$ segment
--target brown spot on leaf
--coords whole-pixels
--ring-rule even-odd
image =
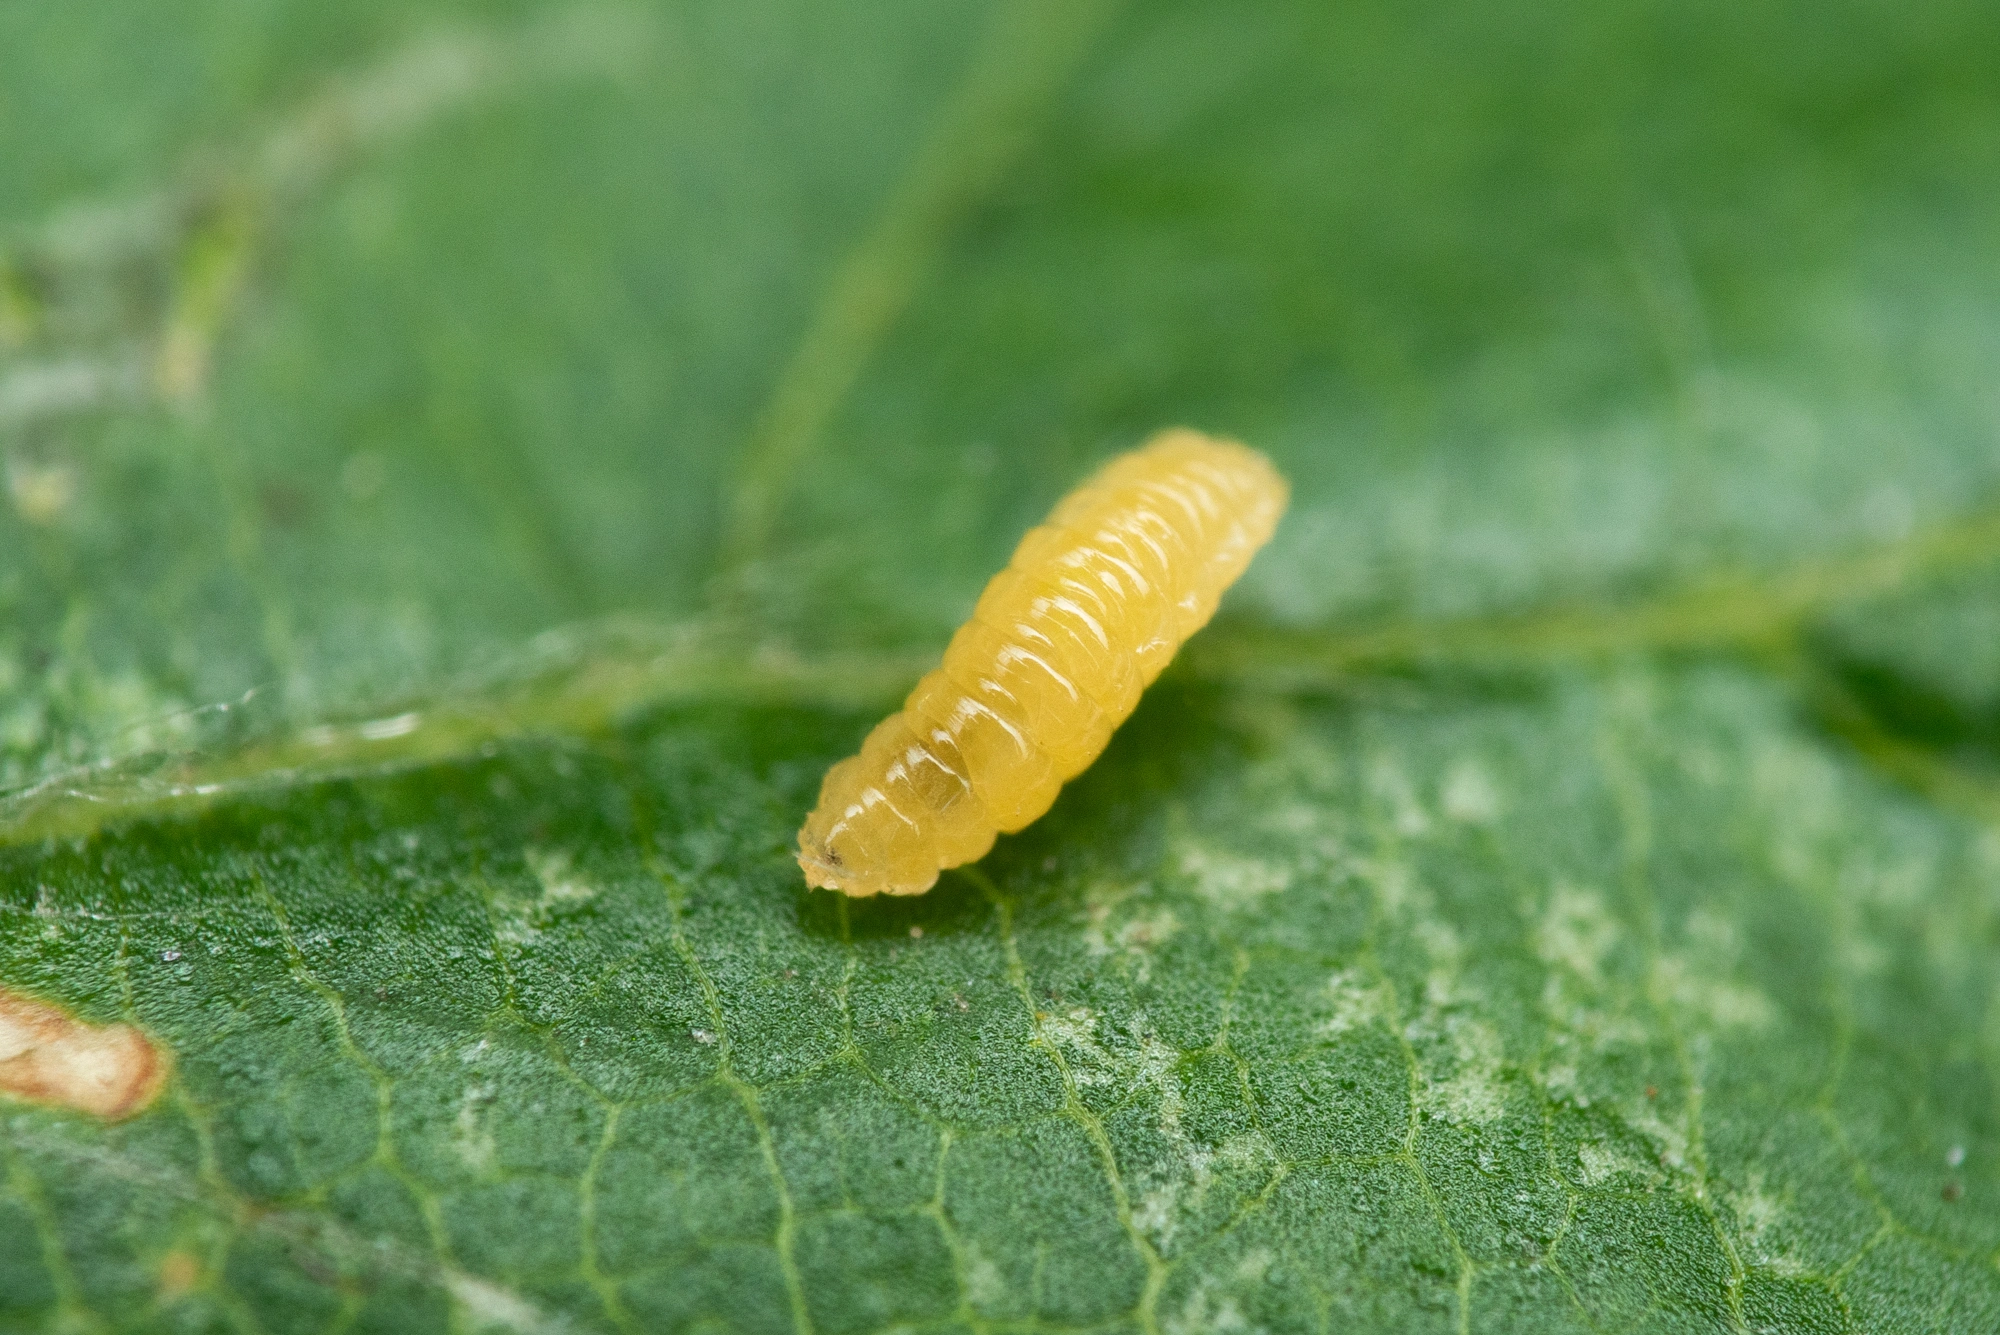
[[[92,1026],[51,1005],[0,987],[0,1094],[23,1100],[72,1109],[111,1121],[126,1117],[147,1106],[165,1082],[171,1058],[136,1028],[125,1024]]]
[[[192,1290],[200,1277],[200,1261],[186,1250],[175,1249],[166,1253],[160,1262],[157,1273],[158,1295],[161,1302],[171,1302]]]
[[[1942,1189],[1942,1196],[1945,1202],[1956,1202],[1962,1194],[1962,1186],[1956,1182],[1947,1182]]]

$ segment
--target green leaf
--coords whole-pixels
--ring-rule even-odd
[[[1967,1332],[2000,1326],[2000,635],[2000,28],[1976,1],[1448,6],[897,0],[857,7],[190,4],[11,7],[0,31],[0,1086],[80,1072],[85,1041],[131,1105],[0,1104],[0,1330]],[[1296,484],[1292,515],[1211,626],[1046,819],[912,902],[807,894],[787,850],[819,780],[934,657],[1018,535],[1099,458],[1182,420],[1264,447]],[[161,1058],[156,1093],[129,1057],[135,1029]]]

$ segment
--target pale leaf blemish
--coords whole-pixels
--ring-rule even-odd
[[[530,848],[523,855],[540,888],[533,898],[506,890],[495,896],[495,935],[503,945],[520,946],[532,944],[552,918],[565,910],[589,903],[598,893],[597,888],[573,872],[569,851]]]
[[[0,988],[0,1093],[16,1099],[70,1109],[108,1120],[122,1119],[143,1110],[162,1089],[171,1066],[171,1056],[130,1024],[95,1026],[81,1021],[58,1008]]]
[[[1448,923],[1433,918],[1416,922],[1412,929],[1424,946],[1435,967],[1455,971],[1463,959],[1464,947],[1455,929]]]
[[[1648,1182],[1658,1179],[1659,1175],[1656,1169],[1611,1145],[1600,1142],[1587,1142],[1578,1147],[1581,1183],[1586,1186],[1597,1186],[1620,1176],[1632,1176]]]
[[[1424,1004],[1433,1012],[1458,1004],[1478,1001],[1476,994],[1462,983],[1461,971],[1465,950],[1456,932],[1448,923],[1424,918],[1414,924],[1412,931],[1423,944],[1433,963],[1425,981]]]
[[[1144,1013],[1133,1015],[1122,1036],[1112,1032],[1109,1043],[1099,1038],[1102,1015],[1087,1007],[1075,1007],[1063,1012],[1042,1012],[1036,1017],[1044,1040],[1065,1053],[1073,1080],[1080,1086],[1114,1085],[1125,1088],[1158,1087],[1163,1091],[1163,1108],[1178,1108],[1178,1084],[1171,1079],[1172,1067],[1181,1054],[1158,1039],[1149,1029]]]
[[[1409,778],[1394,760],[1385,755],[1377,757],[1371,764],[1368,773],[1368,785],[1374,796],[1386,807],[1390,823],[1396,833],[1406,838],[1417,838],[1429,832],[1430,820]]]
[[[1567,1064],[1549,1066],[1543,1073],[1541,1082],[1546,1095],[1553,1101],[1565,1103],[1578,1108],[1588,1108],[1592,1101],[1590,1095],[1583,1089],[1580,1074],[1575,1066]]]
[[[1132,952],[1143,952],[1165,942],[1178,930],[1179,924],[1172,911],[1163,909],[1154,914],[1135,918],[1122,925],[1115,934],[1114,943],[1121,949]]]
[[[1706,954],[1724,963],[1731,962],[1740,954],[1741,948],[1739,934],[1734,923],[1721,913],[1705,906],[1694,909],[1687,917],[1686,932],[1690,940],[1700,946]]]
[[[0,377],[0,429],[19,429],[46,420],[132,396],[138,378],[132,366],[117,362],[80,359],[22,366]]]
[[[1783,1205],[1766,1187],[1762,1170],[1751,1169],[1743,1189],[1729,1194],[1727,1200],[1734,1214],[1738,1234],[1744,1249],[1760,1262],[1782,1273],[1803,1274],[1808,1269],[1796,1257],[1772,1245],[1772,1231],[1782,1217]]]
[[[1218,908],[1227,909],[1251,908],[1264,898],[1289,888],[1292,874],[1290,868],[1267,860],[1242,856],[1205,845],[1190,842],[1180,847],[1178,860],[1181,871],[1194,880],[1196,892]]]
[[[570,853],[566,850],[549,850],[531,849],[524,856],[542,886],[541,906],[545,907],[586,902],[596,896],[596,889],[572,873]]]
[[[1160,1326],[1168,1335],[1209,1335],[1216,1333],[1247,1331],[1253,1329],[1233,1297],[1214,1298],[1209,1282],[1204,1281],[1196,1286],[1178,1313],[1165,1317]]]
[[[1112,922],[1113,902],[1097,902],[1088,909],[1088,923],[1083,932],[1083,941],[1086,949],[1093,958],[1117,957],[1130,966],[1136,979],[1143,983],[1150,978],[1152,951],[1179,931],[1180,923],[1171,910],[1162,909],[1149,914],[1136,915],[1114,926]]]
[[[1860,513],[1862,525],[1877,541],[1888,543],[1901,541],[1909,537],[1916,524],[1916,504],[1907,490],[1885,480],[1871,487],[1862,499]]]
[[[1454,1068],[1448,1079],[1430,1081],[1426,1093],[1426,1106],[1436,1115],[1449,1122],[1484,1125],[1499,1119],[1507,1110],[1503,1071],[1504,1049],[1499,1034],[1492,1027],[1463,1015],[1450,1015],[1444,1020],[1444,1035],[1453,1048]]]
[[[1500,794],[1490,775],[1478,761],[1467,758],[1456,761],[1447,773],[1440,792],[1440,804],[1446,816],[1459,823],[1477,825],[1490,825],[1499,818],[1502,808]]]
[[[1176,1204],[1179,1188],[1177,1183],[1169,1182],[1145,1192],[1132,1209],[1132,1224],[1136,1230],[1150,1239],[1156,1248],[1163,1252],[1171,1250],[1177,1219]]]
[[[43,924],[41,934],[44,940],[53,941],[60,939],[62,912],[55,902],[54,891],[48,885],[40,885],[37,890],[36,902],[32,911],[35,918]]]
[[[532,1335],[555,1327],[535,1305],[516,1293],[484,1279],[456,1270],[446,1270],[442,1276],[443,1286],[469,1319],[473,1329],[505,1329]]]
[[[1133,1226],[1147,1236],[1162,1253],[1172,1252],[1181,1216],[1201,1210],[1220,1172],[1268,1171],[1277,1158],[1268,1140],[1258,1131],[1243,1132],[1214,1147],[1196,1143],[1181,1124],[1183,1102],[1177,1081],[1163,1085],[1160,1129],[1173,1151],[1149,1176],[1156,1183],[1139,1197],[1133,1211]]]
[[[1774,862],[1785,876],[1796,882],[1811,883],[1819,876],[1822,862],[1841,831],[1840,788],[1837,772],[1829,759],[1798,742],[1767,741],[1756,747],[1750,767],[1752,789],[1769,818]]]
[[[1351,967],[1337,972],[1329,978],[1327,985],[1330,1012],[1318,1027],[1319,1034],[1328,1038],[1337,1038],[1369,1027],[1386,1018],[1392,1010],[1386,985]]]
[[[1683,1129],[1668,1124],[1648,1110],[1635,1113],[1628,1112],[1625,1119],[1628,1125],[1641,1132],[1655,1143],[1660,1164],[1673,1172],[1684,1174],[1690,1171],[1689,1146],[1687,1134]]]
[[[1718,1029],[1761,1029],[1767,1027],[1775,1017],[1775,1007],[1759,989],[1698,971],[1683,957],[1667,954],[1659,960],[1654,973],[1655,986],[1676,1008],[1698,1021]]]
[[[496,1091],[492,1085],[476,1084],[468,1087],[461,1097],[451,1133],[452,1149],[473,1172],[482,1172],[491,1166],[496,1150],[495,1140],[485,1125],[485,1109],[496,1099]]]
[[[375,742],[390,740],[407,736],[417,731],[422,726],[422,715],[417,712],[408,712],[362,723],[356,726],[356,734],[364,741]]]
[[[1536,949],[1544,963],[1594,987],[1601,985],[1603,963],[1619,939],[1619,929],[1595,893],[1558,884],[1553,893],[1536,934]]]
[[[995,1262],[981,1253],[976,1243],[968,1239],[961,1243],[965,1260],[965,1296],[976,1310],[1000,1305],[1008,1296],[1009,1290],[1005,1279]]]

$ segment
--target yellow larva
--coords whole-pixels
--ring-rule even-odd
[[[873,729],[858,755],[834,765],[824,778],[817,806],[800,831],[798,859],[809,885],[857,895],[922,893],[935,883],[941,870],[982,858],[998,834],[1017,832],[1048,810],[1063,782],[1089,767],[1181,644],[1210,619],[1222,594],[1270,537],[1287,503],[1288,486],[1261,453],[1182,429],[1162,432],[1142,447],[1113,460],[1059,503],[1046,521],[1023,537],[1009,565],[987,585],[970,620],[954,635],[940,666],[921,679],[900,710]]]

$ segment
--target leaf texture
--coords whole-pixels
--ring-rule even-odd
[[[0,1089],[44,1093],[0,1104],[0,1330],[1923,1332],[2000,1326],[2000,1122],[1994,1117],[2000,928],[2000,397],[2000,31],[1980,4],[1230,5],[891,0],[867,7],[206,4],[14,7],[0,33],[0,1011]],[[1096,462],[1175,421],[1250,441],[1291,478],[1294,510],[1248,576],[1048,817],[917,900],[850,902],[804,890],[788,848],[822,776],[930,665],[1019,535]],[[71,1052],[126,1052],[140,1034],[158,1063],[90,1112],[48,1095]]]

